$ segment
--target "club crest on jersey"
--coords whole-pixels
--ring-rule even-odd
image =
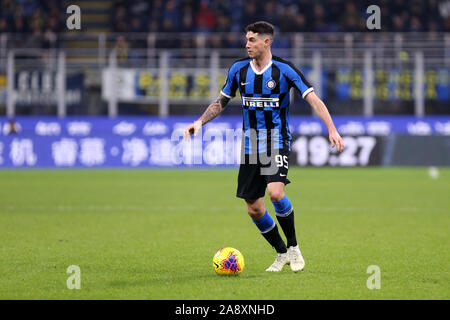
[[[272,79],[270,79],[266,84],[267,88],[271,90],[275,88],[276,86],[276,82]]]

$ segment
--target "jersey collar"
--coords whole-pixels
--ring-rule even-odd
[[[273,63],[272,60],[260,71],[258,72],[254,65],[252,59],[250,62],[250,65],[253,71],[256,75],[260,75],[264,73],[272,64]]]

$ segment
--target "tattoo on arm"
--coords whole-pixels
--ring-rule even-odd
[[[217,117],[226,107],[230,99],[224,95],[220,94],[216,100],[210,104],[199,120],[201,120],[203,125]]]

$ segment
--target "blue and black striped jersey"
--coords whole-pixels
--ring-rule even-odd
[[[271,62],[259,73],[253,65],[251,58],[246,58],[235,61],[229,69],[226,82],[223,87],[221,93],[228,98],[234,97],[238,87],[242,96],[243,119],[243,131],[246,154],[269,152],[272,148],[267,146],[267,141],[273,141],[273,149],[290,148],[291,138],[289,127],[289,93],[291,88],[296,88],[304,99],[313,88],[298,69],[290,62],[273,55]],[[257,138],[257,146],[252,146],[250,135],[251,129],[256,130]]]

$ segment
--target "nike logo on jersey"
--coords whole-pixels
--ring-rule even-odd
[[[246,83],[241,82],[241,85],[244,86],[250,83],[251,82],[244,82]]]
[[[280,174],[281,178],[282,177],[286,176],[286,174]]]

